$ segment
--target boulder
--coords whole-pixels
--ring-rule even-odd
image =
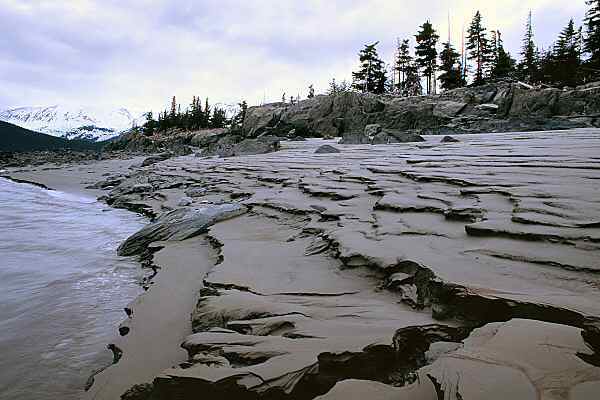
[[[191,137],[190,142],[191,146],[201,147],[205,147],[211,144],[215,143],[224,135],[229,131],[224,128],[219,128],[217,129],[213,129],[201,130],[196,133]]]
[[[321,146],[315,150],[315,154],[337,153],[340,153],[340,150],[330,145],[323,145]]]
[[[444,136],[441,141],[441,143],[452,143],[459,142],[461,141],[451,136]]]
[[[389,135],[387,132],[378,132],[371,140],[371,144],[384,144],[395,143],[397,142],[394,136]]]
[[[144,159],[141,165],[142,167],[151,165],[161,161],[163,161],[172,157],[174,153],[166,152],[164,153],[163,153],[151,156]]]
[[[524,117],[528,118],[535,117],[550,117],[555,113],[559,97],[561,91],[558,89],[531,89],[533,90],[516,87],[515,86],[512,104],[509,113],[509,117]]]
[[[422,136],[416,133],[412,132],[408,132],[386,129],[381,132],[389,135],[392,139],[389,143],[402,143],[419,142],[423,142],[426,140]]]
[[[445,101],[440,101],[436,103],[433,110],[433,115],[437,117],[453,117],[461,113],[462,110],[464,110],[468,103],[456,101],[447,100]]]
[[[262,136],[255,139],[246,139],[241,142],[236,144],[232,150],[234,156],[247,155],[263,154],[279,150],[281,138],[273,136]]]
[[[370,138],[363,132],[346,132],[348,133],[344,133],[342,138],[339,142],[339,144],[369,144],[370,142]]]
[[[261,106],[251,107],[247,109],[242,128],[243,133],[247,137],[255,137],[264,132],[266,128],[275,126],[280,119],[280,117],[285,108],[285,104],[281,103],[274,103]]]
[[[372,138],[383,130],[380,124],[370,124],[366,126],[364,130],[364,134],[370,138]]]
[[[209,144],[201,154],[207,156],[217,155],[222,157],[226,157],[233,156],[233,147],[239,142],[243,140],[242,136],[236,135],[227,135],[220,138],[217,142]]]
[[[156,221],[146,226],[131,236],[123,243],[118,247],[118,254],[122,256],[130,256],[143,253],[152,242],[159,241],[178,241],[188,239],[204,232],[212,225],[217,222],[237,216],[245,213],[247,209],[243,205],[235,204],[221,204],[198,208],[181,208],[167,213],[158,218]]]

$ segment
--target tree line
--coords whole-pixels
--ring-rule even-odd
[[[190,130],[194,130],[214,128],[223,128],[227,126],[234,126],[241,125],[247,109],[247,104],[245,100],[239,103],[239,111],[233,118],[228,118],[226,112],[223,108],[216,106],[211,106],[207,97],[203,105],[200,97],[194,96],[191,104],[182,112],[181,105],[177,103],[176,97],[173,95],[171,103],[170,110],[166,110],[159,112],[157,120],[151,111],[146,114],[146,121],[142,129],[144,134],[150,135],[156,132],[163,132],[174,129]]]
[[[531,84],[543,84],[557,86],[574,86],[600,78],[600,0],[585,0],[588,7],[582,26],[576,26],[572,18],[561,31],[552,47],[541,50],[535,43],[531,11],[526,21],[519,62],[505,49],[500,30],[487,31],[481,14],[478,10],[469,24],[461,54],[450,41],[442,43],[439,51],[439,35],[429,20],[422,24],[414,37],[416,44],[412,52],[409,39],[398,39],[391,79],[385,64],[378,54],[376,48],[379,42],[365,45],[359,53],[360,68],[352,74],[352,84],[341,87],[333,80],[330,84],[329,92],[354,89],[362,92],[381,93],[391,93],[407,96],[436,93],[438,82],[442,89],[447,90],[470,85],[481,85],[491,81],[507,79],[518,80]]]

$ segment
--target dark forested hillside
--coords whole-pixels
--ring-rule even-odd
[[[0,151],[14,152],[31,151],[68,149],[75,150],[91,150],[100,148],[101,144],[94,143],[85,141],[73,140],[72,141],[28,130],[12,124],[0,121]]]

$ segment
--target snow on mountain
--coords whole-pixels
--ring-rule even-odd
[[[124,108],[110,109],[111,110],[90,107],[80,108],[70,108],[56,105],[47,107],[22,107],[8,109],[0,112],[0,120],[14,124],[31,130],[69,139],[88,139],[98,141],[104,140],[114,137],[136,125],[142,125],[145,121],[144,113],[133,113]]]

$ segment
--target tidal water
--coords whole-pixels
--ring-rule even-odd
[[[113,355],[105,347],[117,335],[117,325],[126,316],[122,308],[140,293],[141,269],[133,260],[116,256],[116,248],[124,239],[145,224],[143,219],[129,212],[112,209],[92,199],[46,190],[25,184],[19,184],[0,178],[0,398],[4,400],[21,399],[76,399],[80,397],[87,378],[94,369],[110,363]]]

